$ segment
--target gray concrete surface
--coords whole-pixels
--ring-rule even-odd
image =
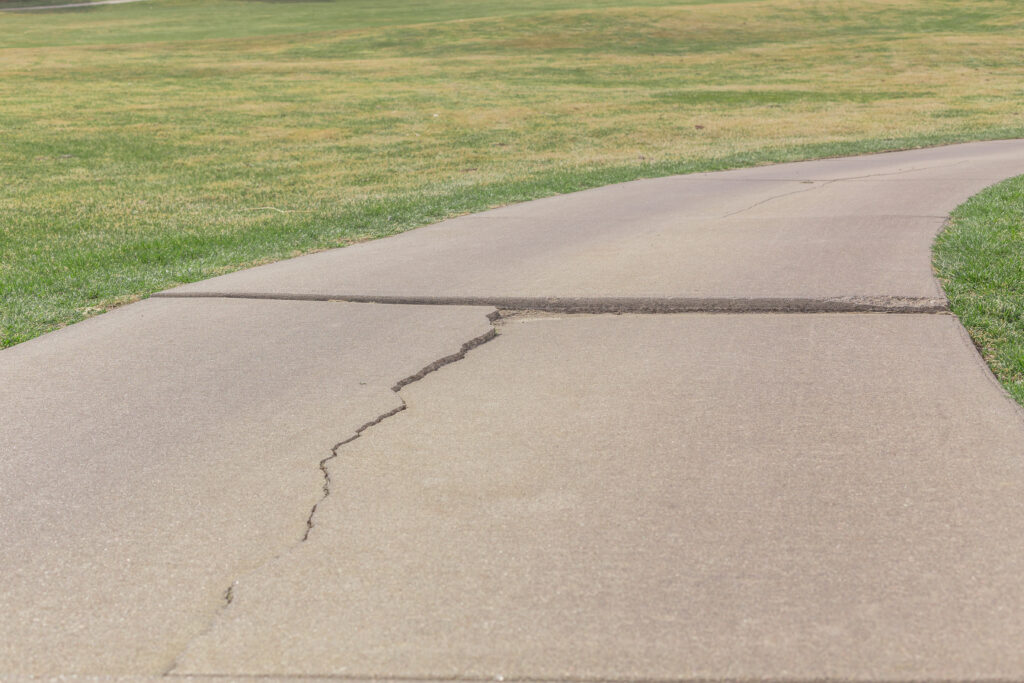
[[[361,425],[403,404],[391,386],[491,329],[485,309],[388,306],[310,302],[195,301],[148,300],[0,352],[0,545],[3,561],[0,583],[0,674],[161,673],[224,604],[224,594],[234,578],[301,540],[311,508],[323,494],[319,462]]]
[[[489,304],[506,307],[566,307],[565,299],[584,299],[582,309],[633,310],[665,302],[664,311],[701,309],[691,299],[775,300],[775,308],[820,310],[820,300],[892,302],[892,306],[931,309],[943,296],[931,274],[929,246],[950,210],[986,185],[1024,171],[1024,141],[984,143],[640,181],[541,200],[456,219],[394,237],[294,259],[177,288],[173,295],[200,294],[264,295]]]
[[[0,352],[0,678],[121,676],[123,680],[259,680],[331,678],[885,680],[1024,678],[1024,419],[984,366],[945,304],[928,266],[930,241],[951,208],[987,184],[1024,171],[1024,141],[1007,141],[636,182],[510,207],[381,240],[201,282]],[[524,309],[655,312],[646,316],[517,312],[494,324],[487,304]],[[310,301],[358,297],[387,304]]]
[[[497,338],[403,392],[410,408],[352,444],[330,466],[332,479],[345,482],[317,512],[322,516],[309,541],[238,581],[235,602],[179,659],[179,672],[484,678],[745,679],[823,679],[1020,678],[1024,667],[1024,429],[1017,408],[994,387],[955,319],[948,315],[681,315],[512,319]]]

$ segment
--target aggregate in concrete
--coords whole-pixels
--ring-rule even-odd
[[[238,581],[233,602],[181,656],[175,673],[508,679],[800,679],[804,680],[1024,679],[1024,420],[987,371],[951,315],[690,315],[512,318],[494,340],[402,392],[410,407],[342,449],[329,466],[332,478],[344,483],[325,501],[310,539]]]
[[[775,301],[777,310],[821,310],[807,301],[893,298],[896,309],[930,310],[943,300],[930,268],[930,244],[948,214],[958,204],[991,183],[1024,172],[1024,141],[999,141],[902,152],[645,180],[540,200],[455,219],[393,237],[302,257],[170,290],[172,296],[220,294],[353,299],[485,303],[508,307],[559,308],[558,300],[585,299],[589,310],[636,310],[635,299],[654,301],[713,298],[740,300],[733,308],[752,308],[742,301]],[[687,310],[697,307],[677,304],[663,310]]]
[[[22,674],[160,674],[225,604],[225,594],[234,579],[303,538],[312,506],[324,495],[319,462],[363,424],[404,405],[391,386],[493,329],[483,308],[389,306],[308,302],[164,299],[133,305],[0,352],[0,546],[4,563],[0,580],[0,677]]]

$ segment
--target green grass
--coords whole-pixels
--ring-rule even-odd
[[[43,7],[59,5],[71,4],[90,3],[100,1],[98,0],[0,0],[0,10],[34,7]]]
[[[670,2],[666,0],[331,0],[279,2],[255,0],[154,0],[75,11],[0,14],[0,345],[8,346],[154,291],[259,263],[387,235],[447,217],[522,200],[634,178],[981,139],[1024,136],[1024,12],[1016,0],[756,0]]]
[[[1024,175],[990,187],[955,210],[947,228],[937,239],[934,250],[934,262],[937,273],[945,288],[952,309],[967,329],[979,350],[1007,391],[1024,406]]]

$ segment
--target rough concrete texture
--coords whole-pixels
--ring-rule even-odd
[[[484,678],[822,679],[1021,678],[1024,666],[1024,421],[986,371],[951,315],[688,315],[512,319],[496,339],[402,393],[411,407],[344,448],[329,470],[342,485],[326,500],[311,538],[238,582],[234,601],[184,653],[175,672]]]
[[[236,577],[301,540],[312,506],[322,497],[324,480],[318,463],[363,424],[403,405],[392,385],[492,329],[485,309],[390,306],[312,302],[271,302],[149,300],[0,352],[0,545],[3,561],[0,595],[0,675],[78,673],[160,673],[225,604],[225,592]]]
[[[929,243],[950,209],[987,184],[1024,171],[1024,141],[1006,141],[642,181],[500,209],[382,240],[247,271],[182,288],[139,303],[0,353],[0,679],[52,674],[85,682],[91,673],[188,681],[453,678],[610,679],[1024,679],[1024,419],[978,358],[955,318],[945,314],[765,314],[758,311],[941,311],[946,303],[929,270]],[[646,311],[658,316],[513,313],[494,331],[488,306],[457,306],[459,302],[572,311]],[[450,305],[424,306],[264,300],[347,298]]]
[[[921,299],[912,308],[931,310],[943,297],[931,274],[929,249],[949,210],[993,182],[1024,172],[1024,141],[1000,141],[638,181],[531,202],[455,219],[390,238],[294,259],[170,290],[171,295],[229,294],[484,303],[507,307],[649,310],[652,300],[705,298],[788,301],[773,308],[821,310],[813,300],[870,297],[878,299]],[[662,310],[692,310],[700,305],[666,305]],[[588,299],[582,307],[551,300]]]

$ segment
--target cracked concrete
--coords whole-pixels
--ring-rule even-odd
[[[4,559],[0,603],[0,675],[113,674],[160,673],[225,604],[225,589],[238,577],[303,538],[308,511],[322,493],[317,464],[332,445],[370,419],[401,405],[392,385],[492,329],[487,308],[382,307],[361,304],[230,300],[147,300],[0,352],[0,542]]]
[[[923,297],[885,296],[859,296],[808,298],[792,297],[765,297],[761,298],[723,297],[515,297],[496,296],[480,297],[394,296],[355,295],[339,299],[325,296],[295,294],[261,295],[227,294],[223,295],[190,292],[173,295],[173,298],[231,298],[261,300],[310,301],[337,301],[361,303],[396,304],[440,306],[456,305],[489,306],[512,311],[532,310],[573,314],[600,314],[615,313],[656,314],[694,312],[765,312],[790,313],[847,312],[930,313],[944,312],[949,309],[945,296]]]
[[[6,558],[0,600],[0,676],[53,675],[83,681],[93,674],[185,680],[349,679],[444,680],[904,680],[1024,677],[1024,514],[1024,418],[984,367],[931,276],[928,246],[951,208],[987,184],[1024,171],[1024,141],[1004,141],[642,181],[498,209],[390,238],[196,283],[0,353],[0,545]]]
[[[801,188],[790,190],[761,199],[748,206],[732,211],[723,215],[722,218],[725,219],[753,210],[770,202],[790,195],[802,193],[818,189],[829,183],[839,181],[817,181],[806,180],[802,181],[791,181],[797,182],[803,185],[810,185],[810,187]]]
[[[320,461],[319,466],[324,478],[323,489],[323,496],[312,508],[307,519],[306,530],[302,540],[307,541],[314,526],[314,518],[319,506],[331,493],[331,480],[327,463],[337,458],[339,449],[359,438],[368,429],[377,425],[407,408],[407,404],[399,394],[400,405],[374,418],[357,429],[353,435],[335,445],[329,456]],[[496,335],[496,331],[493,327],[485,333],[463,344],[459,351],[434,361],[427,365],[418,372],[398,381],[390,390],[398,394],[404,386],[420,380],[426,375],[462,358],[472,349],[493,339]],[[487,316],[492,322],[498,318],[497,312],[493,312]]]
[[[487,304],[505,308],[538,308],[546,300],[581,301],[641,300],[660,311],[699,310],[702,300],[825,301],[855,297],[944,298],[931,273],[930,245],[951,209],[991,183],[1024,172],[1024,141],[1000,141],[638,181],[545,199],[458,218],[385,239],[307,256],[176,288],[163,294],[169,296],[204,294]]]
[[[179,673],[550,679],[800,680],[1013,678],[1024,671],[1024,458],[1024,420],[979,366],[977,355],[952,316],[686,314],[657,316],[578,316],[504,321],[499,339],[404,391],[410,408],[346,447],[330,469],[343,485],[323,504],[315,537],[240,582],[235,603],[182,657]]]
[[[306,529],[300,542],[307,542],[315,525],[315,516],[319,508],[331,494],[331,476],[327,464],[339,456],[339,450],[362,436],[365,431],[400,413],[408,407],[399,394],[402,388],[451,363],[459,361],[471,350],[494,339],[498,333],[493,326],[484,333],[462,344],[458,351],[432,361],[417,372],[397,381],[390,389],[398,396],[400,404],[389,410],[376,416],[355,430],[353,434],[333,447],[330,455],[318,462],[323,477],[322,496],[311,508],[306,521]],[[240,581],[236,578],[224,592],[222,609],[211,620],[210,624],[195,636],[198,638],[206,637],[222,611],[230,607],[234,600],[234,593]],[[179,666],[178,662],[179,654],[164,671],[164,675],[174,674]],[[493,323],[499,316],[497,312],[492,310],[484,316]],[[272,559],[277,559],[287,554],[288,549],[282,549]],[[250,575],[259,571],[258,567],[249,571]]]

